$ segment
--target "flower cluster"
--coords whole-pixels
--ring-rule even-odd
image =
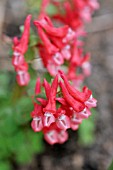
[[[35,26],[37,27],[38,33],[40,37],[42,42],[38,44],[38,49],[44,65],[52,76],[55,76],[58,72],[59,69],[62,69],[62,66],[65,66],[65,61],[69,65],[66,69],[67,75],[69,80],[72,80],[78,82],[83,80],[84,76],[89,76],[90,74],[90,64],[89,62],[90,56],[91,55],[87,54],[84,56],[82,48],[82,44],[84,44],[79,40],[77,35],[81,35],[81,33],[78,34],[77,32],[72,30],[68,25],[63,26],[58,28],[53,25],[50,19],[47,15],[43,15],[39,20],[34,21]],[[78,77],[76,74],[78,68],[81,68],[83,73],[81,76],[81,73]]]
[[[38,20],[35,20],[34,23],[37,28],[41,41],[38,45],[39,54],[42,59],[44,65],[52,76],[56,75],[59,69],[63,69],[63,67],[65,67],[65,72],[67,75],[68,79],[72,81],[74,86],[79,87],[82,82],[83,82],[84,78],[90,75],[91,70],[90,61],[89,63],[90,58],[90,54],[88,53],[84,56],[83,49],[83,43],[80,39],[81,37],[86,35],[85,31],[84,30],[84,22],[87,21],[85,22],[91,21],[91,16],[94,10],[99,8],[99,4],[98,4],[97,0],[86,0],[78,1],[80,0],[63,1],[43,0],[42,3],[41,12],[39,17]],[[65,26],[59,27],[55,27],[52,22],[50,18],[47,16],[46,12],[46,8],[49,4],[50,2],[57,8],[58,14],[52,16],[52,19],[59,21],[61,21],[59,22]],[[78,71],[81,70],[78,68],[81,68],[82,72]],[[62,11],[63,8],[63,13]]]
[[[98,4],[97,0],[67,0],[63,0],[62,3],[59,1],[56,2],[55,0],[51,0],[51,1],[58,9],[59,13],[54,16],[57,20],[59,20],[64,23],[70,25],[71,28],[76,29],[79,27],[84,25],[84,22],[90,22],[91,20],[92,15],[95,10],[99,9],[99,2]],[[62,10],[62,6],[65,12],[64,13],[60,10]],[[48,5],[48,4],[45,0],[45,4]]]
[[[98,4],[97,0],[70,0],[63,1],[47,0],[43,0],[40,12],[38,19],[34,21],[34,25],[36,26],[40,40],[34,48],[38,48],[39,54],[42,60],[44,66],[53,77],[58,73],[58,70],[64,68],[68,79],[72,81],[74,86],[79,88],[80,84],[83,82],[84,78],[90,75],[91,70],[90,61],[89,63],[90,58],[90,54],[88,52],[85,56],[83,52],[83,47],[84,43],[81,41],[81,37],[85,36],[86,34],[84,30],[84,22],[91,21],[91,16],[94,10],[99,8],[99,4]],[[22,36],[19,41],[17,37],[14,38],[13,53],[12,63],[14,67],[17,74],[16,78],[19,85],[24,86],[28,84],[30,79],[30,76],[28,72],[28,65],[25,61],[24,56],[28,48],[29,39],[29,35],[31,15],[27,16],[24,26],[24,31]],[[58,14],[51,16],[51,18],[46,13],[46,9],[50,2],[57,8]],[[60,21],[59,25],[64,25],[58,27],[54,26],[51,20],[52,19],[56,21]],[[62,10],[62,5],[63,7],[63,13]]]
[[[77,130],[83,119],[87,119],[91,114],[90,108],[96,107],[97,100],[93,98],[92,93],[86,86],[80,91],[78,90],[86,77],[90,75],[91,71],[90,61],[90,53],[85,54],[83,49],[84,45],[82,39],[86,34],[84,27],[85,22],[91,22],[91,17],[94,11],[99,8],[98,0],[56,0],[42,0],[42,4],[38,18],[35,20],[33,22],[37,30],[38,36],[39,37],[36,43],[34,44],[33,49],[37,50],[42,62],[44,67],[50,75],[54,77],[54,79],[51,85],[44,78],[44,82],[41,85],[40,78],[37,79],[35,90],[35,96],[33,101],[34,109],[31,114],[32,119],[31,125],[32,129],[36,132],[43,131],[45,140],[50,144],[60,143],[64,143],[68,138],[67,129]],[[28,15],[25,22],[24,26],[24,30],[21,38],[19,40],[16,36],[14,39],[12,63],[17,73],[16,80],[17,78],[17,82],[20,86],[24,86],[28,85],[30,78],[28,71],[28,64],[25,60],[25,54],[29,48],[30,25],[31,15]],[[46,9],[51,2],[58,12],[50,17],[47,13]],[[46,96],[42,96],[42,87],[45,91]],[[69,83],[71,80],[72,84]]]
[[[16,36],[13,40],[13,52],[12,63],[14,67],[17,74],[16,77],[17,82],[20,86],[24,86],[28,85],[28,84],[30,80],[30,76],[28,72],[28,64],[25,60],[24,55],[26,52],[28,48],[29,35],[30,29],[30,25],[31,15],[28,15],[25,21],[23,34],[22,35],[21,39],[18,39]]]
[[[96,107],[96,103],[97,103],[96,99],[93,98],[91,90],[90,90],[86,87],[84,87],[82,92],[78,91],[76,88],[72,87],[68,81],[68,80],[63,71],[59,71],[59,72],[55,77],[53,81],[51,87],[50,84],[45,79],[42,85],[44,88],[46,95],[46,100],[45,98],[41,98],[38,96],[41,92],[41,85],[40,80],[38,77],[35,89],[36,102],[34,102],[34,109],[31,114],[31,115],[33,119],[31,123],[32,129],[36,132],[43,131],[45,140],[50,144],[52,145],[56,143],[64,143],[68,138],[68,136],[67,129],[71,128],[72,130],[76,130],[79,128],[79,124],[81,124],[83,119],[87,119],[91,114],[90,110],[92,107]]]

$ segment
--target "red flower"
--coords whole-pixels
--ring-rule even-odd
[[[49,96],[48,103],[44,109],[42,110],[45,112],[49,112],[53,114],[56,112],[56,98],[58,83],[58,76],[57,74],[53,81],[51,87],[50,95]]]
[[[16,41],[16,44],[13,48],[13,49],[15,52],[19,52],[21,54],[25,54],[28,48],[29,35],[30,29],[30,25],[31,15],[28,15],[25,21],[24,26],[24,31],[21,38],[18,42],[18,44]]]
[[[60,86],[62,90],[63,96],[66,101],[70,106],[71,107],[77,112],[83,111],[83,110],[85,107],[86,106],[82,103],[74,99],[69,93],[65,85],[61,82],[60,81]]]
[[[41,26],[46,32],[48,35],[58,37],[58,38],[62,38],[66,36],[68,29],[68,25],[66,25],[62,27],[58,28],[54,27],[49,17],[47,15],[45,16],[39,20],[35,21],[34,22],[35,26],[37,27]]]
[[[30,80],[30,76],[28,72],[24,71],[18,71],[16,77],[17,83],[21,86],[27,86]]]
[[[40,78],[37,78],[37,79],[35,87],[35,95],[38,95],[41,91],[41,87]]]
[[[83,88],[83,92],[80,92],[71,86],[68,81],[66,77],[62,71],[60,71],[60,74],[65,83],[66,86],[70,94],[76,99],[81,102],[84,102],[88,100],[92,93],[87,87],[85,87]]]
[[[14,43],[13,50],[14,50],[12,59],[12,63],[14,67],[16,72],[17,72],[16,78],[17,82],[20,86],[24,86],[28,85],[28,84],[30,80],[30,76],[28,72],[27,73],[28,69],[28,64],[25,62],[24,55],[26,52],[28,48],[29,35],[30,29],[30,25],[31,15],[28,15],[25,21],[24,26],[24,30],[21,38],[19,41],[17,37],[15,37],[13,41]]]
[[[43,116],[42,107],[43,106],[36,104],[38,103],[34,103],[34,111],[32,111],[31,115],[33,118],[32,123],[31,121],[31,126],[34,131],[37,132],[41,131],[43,127],[42,116]]]

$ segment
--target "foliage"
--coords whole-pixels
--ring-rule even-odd
[[[95,124],[94,120],[96,116],[96,114],[97,114],[95,109],[92,109],[92,115],[87,119],[83,120],[83,121],[80,126],[78,130],[79,138],[79,143],[84,146],[89,146],[93,144],[95,140],[95,132],[94,134],[95,130]]]
[[[15,82],[11,82],[12,77],[13,77],[12,73],[2,72],[0,75],[0,81],[1,79],[0,88],[0,169],[3,170],[11,170],[11,163],[12,161],[16,161],[18,163],[24,164],[28,162],[32,161],[33,156],[34,154],[43,152],[44,148],[43,142],[42,139],[42,133],[35,133],[31,130],[30,123],[31,120],[30,115],[31,110],[32,112],[33,107],[31,104],[31,99],[28,95],[26,90],[26,94],[22,97],[17,95],[17,93],[18,93],[22,90],[22,93],[19,94],[21,94],[25,93],[25,89],[26,88],[22,89],[16,85]],[[28,91],[32,91],[32,95],[33,93],[33,89],[31,88],[33,85],[33,81],[31,81],[30,84],[27,89]],[[16,89],[16,94],[15,91],[15,87]]]
[[[108,169],[109,170],[113,170],[113,160]]]

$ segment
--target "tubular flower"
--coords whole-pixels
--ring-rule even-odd
[[[28,84],[30,80],[30,76],[28,72],[28,66],[25,60],[24,55],[26,52],[28,48],[29,36],[30,29],[30,25],[31,15],[28,15],[25,21],[24,26],[24,30],[21,38],[19,41],[17,37],[14,38],[13,43],[14,41],[13,49],[14,53],[13,51],[12,63],[15,69],[15,70],[17,73],[16,79],[18,84],[21,86],[25,86],[28,85]]]
[[[68,136],[67,129],[71,128],[73,130],[77,130],[82,122],[83,119],[87,119],[91,114],[90,108],[95,107],[97,102],[92,96],[92,92],[86,87],[83,88],[83,92],[81,92],[70,85],[65,75],[62,71],[59,71],[59,72],[53,80],[52,85],[49,84],[45,78],[44,81],[41,86],[41,83],[39,77],[36,82],[35,91],[36,98],[37,102],[34,102],[34,109],[31,113],[31,117],[33,118],[31,125],[32,129],[36,132],[43,131],[45,140],[50,144],[52,145],[56,143],[64,143],[68,138]],[[41,92],[41,87],[44,87],[46,96],[43,98],[39,98],[38,96]],[[58,90],[58,88],[60,90],[60,94]],[[57,108],[56,106],[57,103]]]
[[[41,17],[41,19],[34,21],[34,25],[36,26],[37,30],[42,42],[41,45],[37,46],[39,47],[39,52],[43,62],[44,66],[47,68],[51,75],[55,76],[57,73],[60,65],[64,64],[65,60],[69,61],[71,57],[71,44],[70,44],[75,37],[75,32],[70,29],[67,25],[65,25],[62,27],[58,28],[53,25],[50,19],[46,14],[45,16]],[[52,67],[53,67],[53,69],[49,69]]]

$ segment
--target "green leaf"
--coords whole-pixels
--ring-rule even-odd
[[[84,120],[83,121],[80,126],[78,132],[79,136],[79,140],[80,144],[85,145],[83,146],[88,146],[93,144],[95,140],[95,136],[94,132],[95,128],[94,121],[94,115],[92,112],[92,114],[88,119]]]
[[[6,138],[6,145],[10,153],[16,153],[20,150],[23,145],[25,145],[25,135],[22,129],[20,130],[18,130],[14,135],[7,137]]]
[[[8,161],[0,161],[0,170],[11,170],[12,169]]]
[[[50,83],[52,78],[53,78],[47,71],[44,75],[44,78]]]
[[[34,78],[31,79],[29,84],[27,88],[27,92],[29,96],[32,96],[34,93],[34,91],[36,83],[36,76],[34,80]]]
[[[10,135],[14,133],[14,132],[18,130],[18,128],[14,120],[12,109],[9,107],[5,107],[7,108],[2,109],[2,118],[0,120],[0,130],[2,134],[6,135]]]
[[[32,98],[26,97],[22,97],[17,103],[14,110],[15,110],[14,119],[16,123],[21,125],[24,124],[28,123],[31,119],[30,114],[30,113],[33,109],[33,105],[31,99]]]
[[[34,48],[31,48],[29,47],[25,55],[25,58],[27,62],[33,60],[35,56],[35,53]]]
[[[6,136],[0,134],[0,159],[7,159],[8,157],[9,155],[10,157],[10,154],[7,148],[6,140]]]
[[[37,1],[31,0],[27,0],[26,2],[28,6],[28,11],[33,14],[36,14],[37,15],[38,11],[39,13],[41,2],[43,1],[39,0]]]
[[[0,75],[0,97],[5,96],[7,96],[7,92],[8,90],[7,89],[9,81],[9,74],[8,76],[7,72],[1,72]]]
[[[54,5],[50,4],[49,5],[46,10],[46,11],[48,14],[49,15],[53,15],[57,13],[57,9]]]
[[[12,57],[13,55],[13,50],[11,49],[9,49],[9,56]]]
[[[16,159],[19,164],[25,164],[32,161],[33,155],[33,154],[30,149],[29,146],[30,145],[24,144],[26,145],[22,145],[20,149],[20,151],[19,149],[17,153],[16,154]]]
[[[42,132],[35,133],[35,132],[30,129],[27,134],[28,137],[27,137],[31,147],[31,149],[33,152],[34,153],[42,153],[43,152],[45,148],[44,149],[43,136]]]
[[[29,47],[33,47],[33,46],[37,45],[38,41],[38,36],[36,35],[32,35],[30,36]]]
[[[24,30],[24,25],[21,25],[19,28],[19,29],[21,33],[22,34]]]
[[[113,160],[108,169],[109,170],[113,170]]]

